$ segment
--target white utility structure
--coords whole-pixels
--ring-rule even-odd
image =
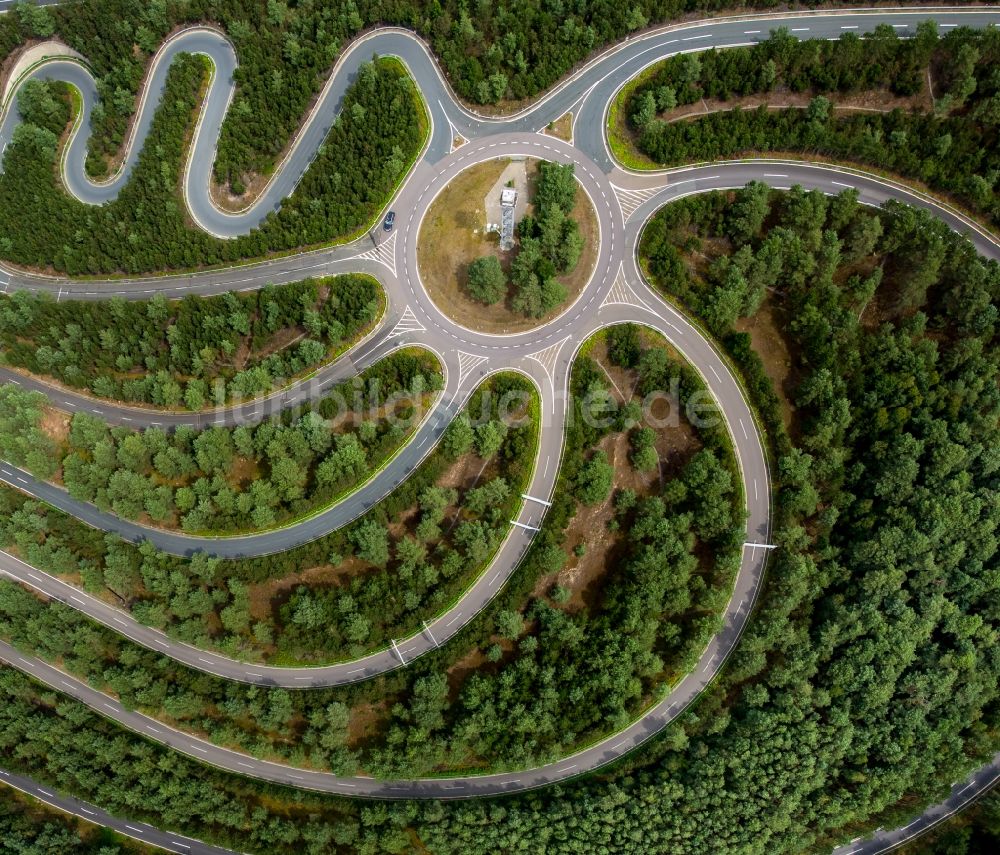
[[[514,247],[514,212],[517,200],[517,191],[511,187],[504,187],[501,192],[501,215],[500,246],[501,250],[508,251]]]

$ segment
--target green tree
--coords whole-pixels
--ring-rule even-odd
[[[470,264],[468,270],[468,288],[475,299],[487,304],[497,303],[506,296],[507,284],[506,278],[497,256],[489,255],[477,259]]]
[[[468,452],[475,439],[475,433],[466,414],[462,413],[452,420],[445,432],[442,439],[442,447],[451,458],[456,458]]]
[[[493,419],[477,426],[475,430],[475,446],[477,454],[483,458],[490,458],[499,451],[507,435],[508,430],[506,424],[496,419]]]
[[[608,498],[613,484],[614,470],[603,451],[597,451],[579,469],[574,480],[574,493],[581,502],[588,505],[599,504]]]
[[[354,543],[358,556],[367,562],[380,566],[385,566],[389,559],[389,539],[388,532],[384,526],[373,520],[367,519],[357,525],[350,533],[350,539]]]

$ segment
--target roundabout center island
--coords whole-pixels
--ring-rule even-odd
[[[471,166],[452,179],[432,202],[421,224],[418,243],[418,266],[422,284],[441,312],[466,328],[493,334],[518,333],[537,327],[562,313],[576,300],[591,278],[598,257],[600,233],[593,203],[573,174],[573,168],[531,158],[498,158]]]

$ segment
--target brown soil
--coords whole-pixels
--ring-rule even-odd
[[[791,401],[792,392],[798,381],[794,372],[794,361],[783,332],[786,322],[772,297],[768,295],[755,315],[749,318],[740,318],[735,325],[736,330],[750,335],[752,348],[761,358],[765,372],[770,379],[780,399],[782,420],[788,430],[792,430],[795,408]],[[697,276],[703,277],[713,261],[723,255],[730,255],[734,249],[727,237],[701,238],[701,246],[697,252],[688,252],[683,254],[686,263]]]
[[[351,707],[348,728],[347,746],[355,748],[366,740],[377,734],[383,725],[390,711],[391,705],[389,698],[385,698],[376,702],[363,702]]]
[[[816,93],[776,90],[772,92],[729,99],[702,99],[694,103],[681,106],[661,114],[661,118],[669,122],[673,122],[737,108],[754,109],[760,106],[775,110],[789,108],[806,109]],[[822,93],[837,110],[851,112],[890,112],[894,109],[928,112],[933,109],[933,101],[925,86],[919,94],[907,97],[894,96],[888,90],[870,91],[841,96],[835,93]]]
[[[472,648],[448,667],[446,671],[449,688],[449,699],[452,703],[457,699],[465,680],[474,673],[493,672],[499,670],[515,651],[517,642],[511,639],[492,635],[484,644]],[[496,643],[502,650],[502,657],[497,663],[489,663],[484,650]],[[474,767],[481,764],[473,762],[462,765],[466,767]]]
[[[418,506],[411,506],[398,515],[394,520],[386,525],[390,537],[393,543],[394,543],[410,532],[419,521]]]
[[[252,336],[245,337],[240,347],[234,356],[232,362],[236,370],[243,370],[252,356],[255,363],[296,344],[306,336],[306,331],[300,327],[286,327],[275,332],[268,340],[265,345],[256,352],[252,352]]]
[[[68,440],[70,428],[71,416],[67,413],[50,406],[44,406],[43,414],[39,424],[41,430],[60,446]]]
[[[210,195],[216,206],[225,211],[232,213],[238,213],[251,206],[265,189],[272,175],[256,174],[243,176],[245,191],[243,195],[238,195],[231,192],[228,183],[221,184],[215,180],[214,171],[210,184]],[[284,150],[274,162],[278,163],[285,155]],[[309,115],[308,111],[302,115]]]
[[[253,459],[241,457],[235,457],[227,476],[230,483],[234,485],[246,484],[255,480],[259,477],[259,467],[257,462]]]
[[[312,587],[332,586],[366,571],[369,567],[364,561],[352,555],[337,565],[324,564],[305,569],[281,578],[255,584],[249,585],[250,611],[254,620],[269,620],[277,606],[287,598],[295,588],[301,585]]]
[[[618,534],[608,530],[608,523],[614,515],[613,494],[607,501],[597,506],[580,505],[565,532],[564,547],[570,556],[566,566],[556,574],[543,577],[535,586],[532,596],[539,597],[547,593],[552,586],[557,583],[571,591],[571,596],[564,608],[573,611],[578,611],[588,606],[598,592],[602,580],[610,565],[610,555],[618,539]],[[612,435],[602,440],[599,447],[607,453],[609,460],[615,467],[615,488],[625,468],[631,468],[616,450],[618,436]],[[579,558],[571,551],[580,543],[586,544],[586,554]]]
[[[698,249],[692,251],[685,249],[681,250],[681,255],[689,269],[698,277],[702,279],[706,277],[713,262],[721,256],[733,254],[734,249],[727,237],[705,237],[699,234],[695,228],[686,227],[682,234],[684,238],[695,237],[698,242]],[[732,200],[732,193],[727,197]]]
[[[792,354],[782,332],[785,324],[780,311],[768,297],[754,316],[739,319],[735,325],[737,331],[749,333],[751,340],[751,347],[761,358],[765,372],[770,379],[781,403],[781,416],[787,430],[792,430],[795,408],[790,398],[796,383]]]
[[[456,176],[430,206],[421,227],[418,243],[418,263],[423,283],[437,305],[452,319],[467,327],[493,333],[518,332],[539,326],[562,312],[577,296],[589,280],[597,259],[599,235],[596,213],[586,193],[579,187],[572,216],[579,224],[584,240],[584,251],[576,268],[571,274],[558,278],[568,291],[567,301],[542,319],[526,318],[509,307],[510,299],[489,307],[471,298],[466,288],[468,264],[481,256],[494,254],[508,270],[516,251],[501,253],[496,236],[483,234],[486,218],[484,198],[500,176],[509,160],[499,159],[472,166]],[[528,160],[529,189],[533,185],[537,170],[538,160]]]
[[[452,664],[446,671],[451,692],[455,693],[464,682],[467,677],[487,665],[487,660],[482,648],[477,646],[469,650]]]
[[[572,143],[573,119],[573,112],[567,112],[563,116],[549,124],[545,129],[544,133]]]
[[[607,501],[597,506],[579,506],[565,533],[564,547],[570,556],[565,568],[558,573],[540,579],[533,592],[534,597],[543,596],[556,583],[568,589],[572,595],[565,607],[572,611],[591,607],[596,603],[605,573],[615,564],[615,550],[620,544],[619,534],[608,530],[608,523],[614,515],[613,497],[616,490],[632,489],[640,499],[657,494],[665,482],[676,475],[701,445],[693,428],[682,418],[678,425],[657,430],[656,448],[661,461],[659,471],[640,472],[631,465],[629,458],[631,449],[628,433],[610,434],[602,439],[598,446],[607,456],[615,471],[614,490]],[[636,371],[613,366],[608,359],[605,342],[597,340],[586,354],[601,366],[613,385],[612,393],[620,400],[631,400],[638,379]],[[667,348],[673,358],[680,358],[659,336],[643,329],[641,336],[643,343]],[[575,556],[573,549],[582,542],[587,550],[582,557]]]
[[[268,620],[297,586],[323,587],[342,584],[347,580],[371,571],[371,567],[360,559],[352,555],[335,566],[327,563],[304,569],[296,573],[249,586],[251,616],[256,620]],[[483,462],[473,453],[468,453],[454,462],[436,482],[438,486],[457,488],[460,492],[475,485],[485,470]],[[394,540],[406,534],[417,520],[417,507],[411,507],[399,514],[388,526],[390,534]],[[447,513],[446,520],[453,516],[456,509],[452,508]]]
[[[467,453],[452,463],[436,482],[439,487],[452,488],[463,491],[475,486],[482,476],[484,469],[484,461],[473,453]]]

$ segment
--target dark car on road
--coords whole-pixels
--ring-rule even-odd
[[[383,222],[383,229],[385,232],[389,232],[393,229],[395,218],[395,211],[389,211],[386,215]]]

